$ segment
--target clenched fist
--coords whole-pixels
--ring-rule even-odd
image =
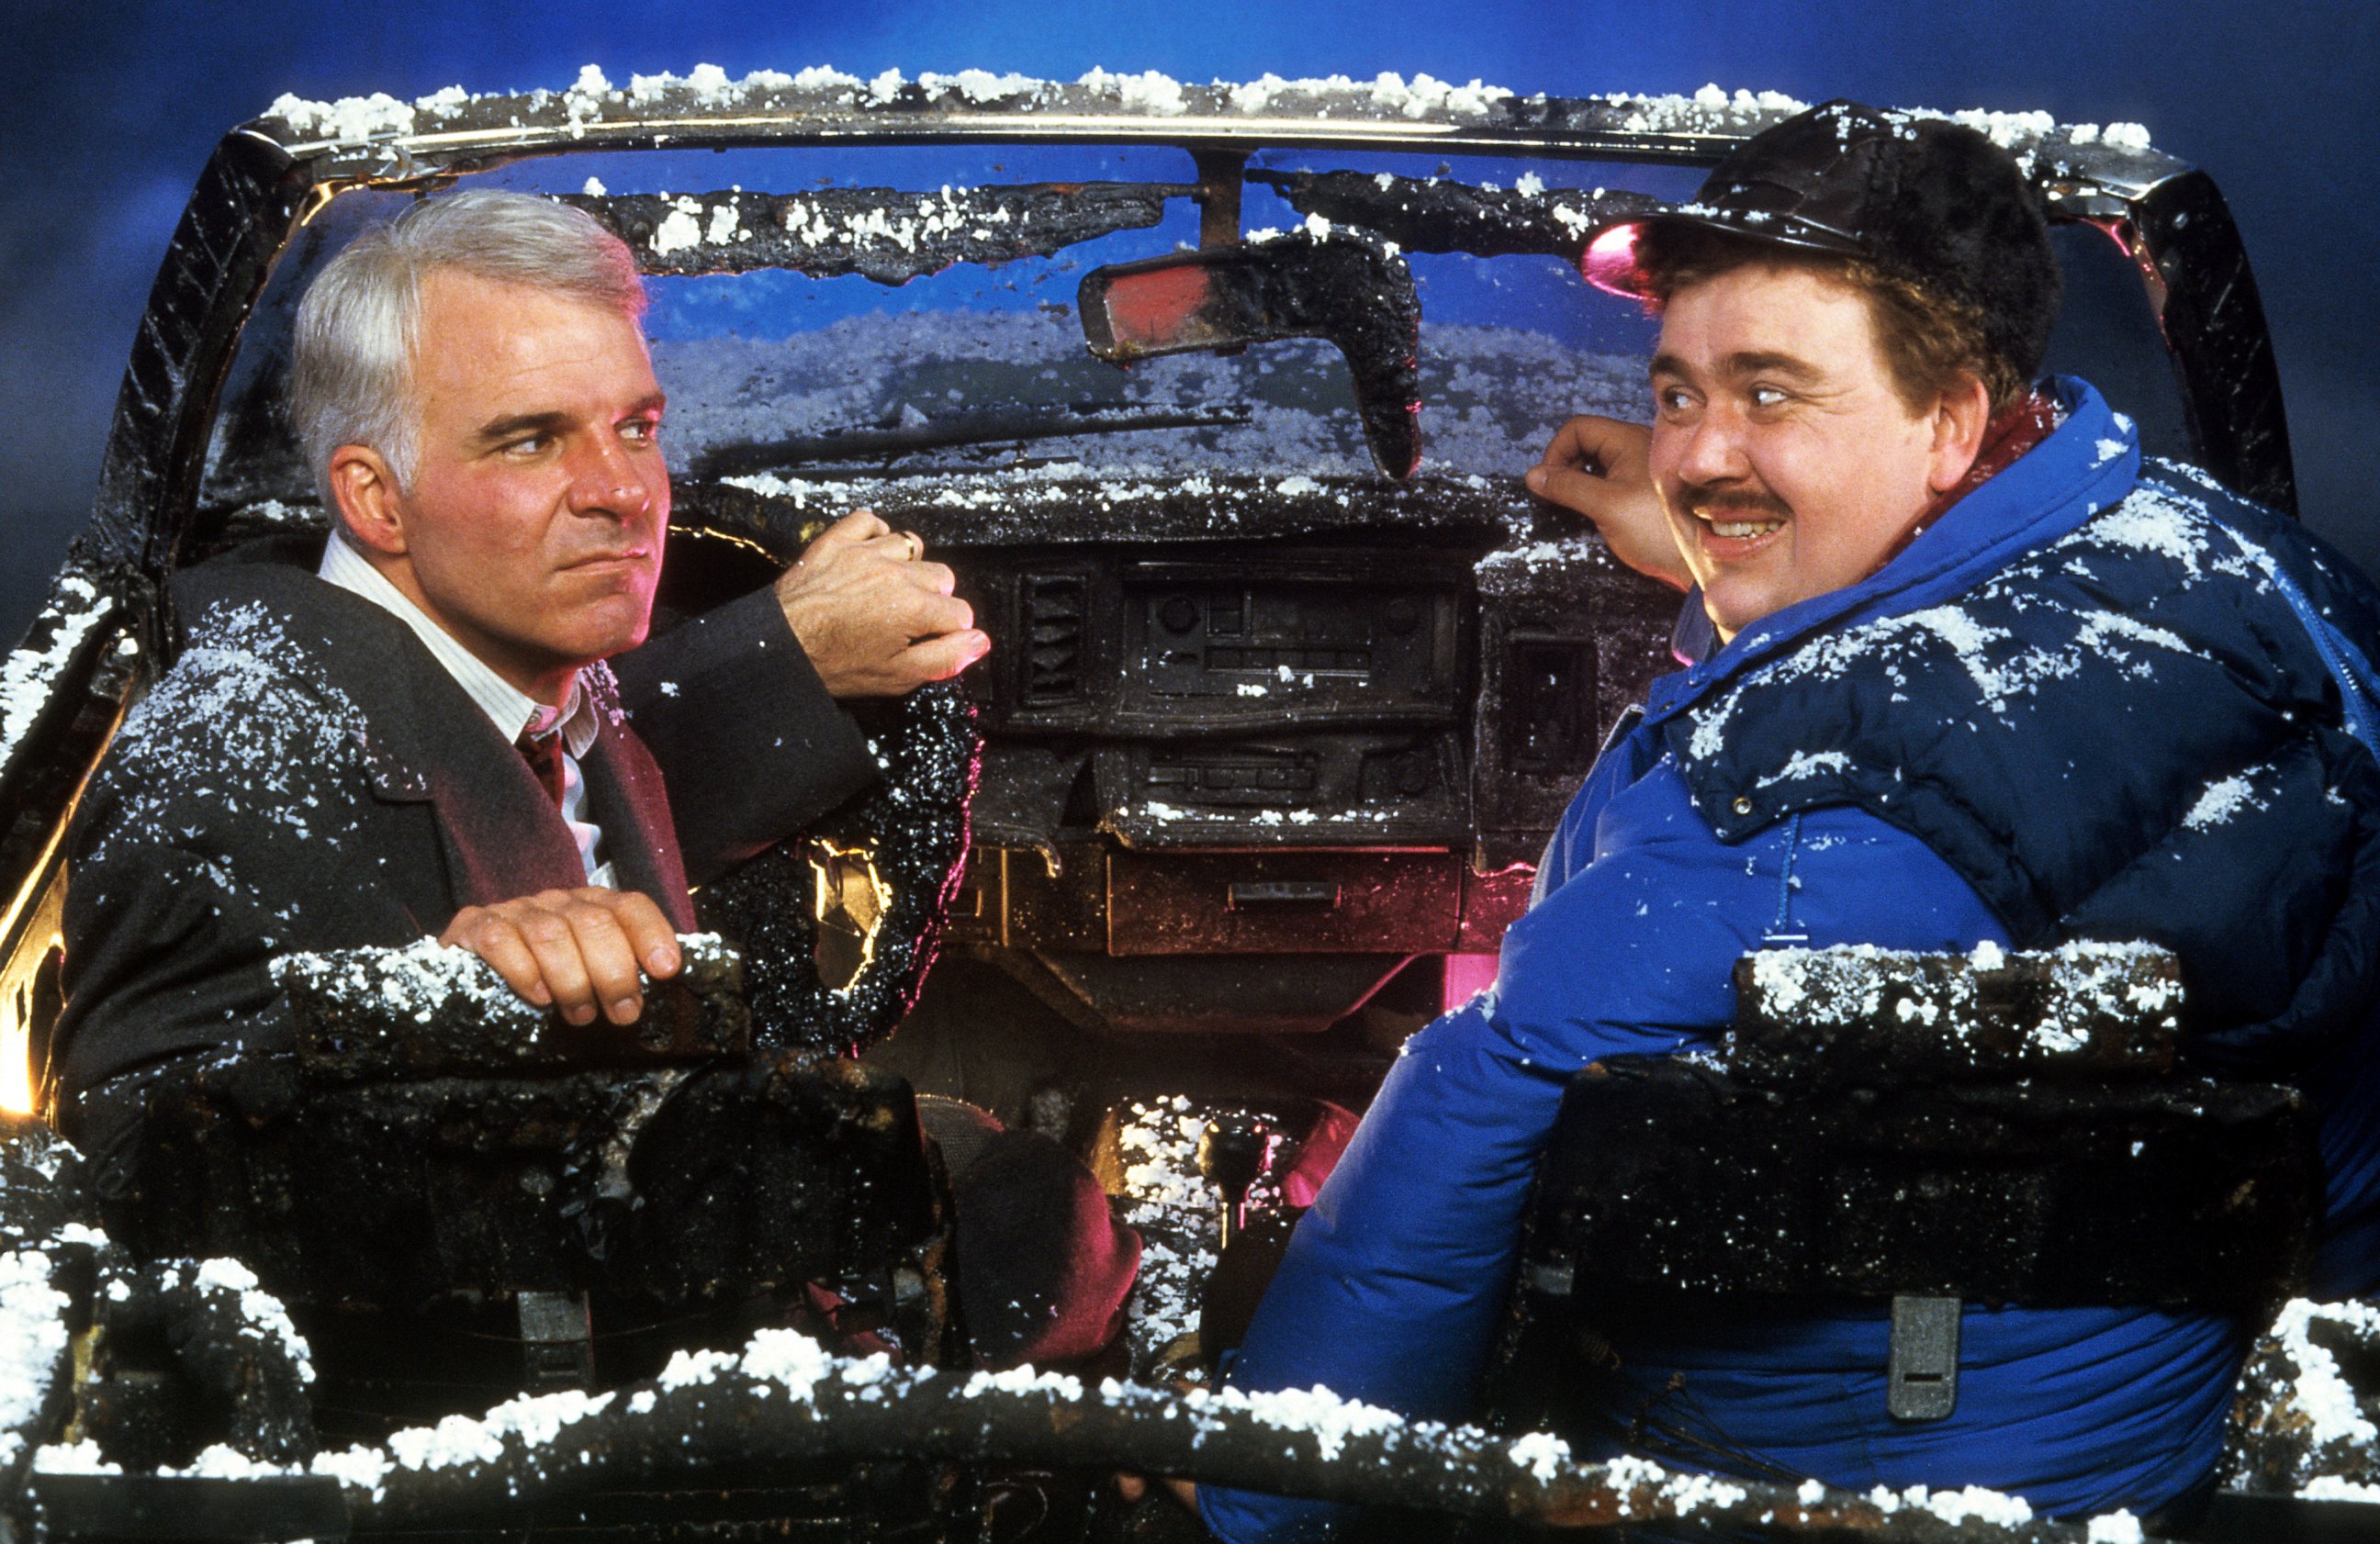
[[[831,694],[838,698],[899,696],[926,682],[954,677],[990,650],[989,637],[975,627],[971,607],[953,597],[954,577],[948,567],[923,559],[924,544],[914,533],[895,532],[871,512],[857,510],[820,535],[776,583],[775,593],[796,639]]]

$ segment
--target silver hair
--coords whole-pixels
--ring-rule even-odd
[[[429,275],[443,269],[520,284],[615,309],[632,320],[641,319],[647,299],[628,247],[587,213],[540,196],[479,188],[418,200],[391,222],[354,238],[313,280],[300,304],[296,323],[289,398],[291,416],[335,529],[345,532],[328,480],[331,457],[342,445],[361,444],[381,453],[403,488],[419,468],[419,413],[413,398],[412,368],[419,341],[422,290]]]

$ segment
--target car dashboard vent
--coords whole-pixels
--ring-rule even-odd
[[[1042,706],[1078,700],[1083,691],[1084,636],[1087,606],[1087,582],[1083,575],[1026,575],[1023,585],[1023,607],[1029,642],[1026,654],[1023,696],[1026,706]]]

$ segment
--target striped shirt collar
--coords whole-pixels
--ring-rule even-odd
[[[512,685],[432,621],[345,538],[334,533],[329,539],[317,576],[379,606],[405,622],[507,742],[560,731],[567,753],[574,758],[583,758],[597,738],[598,724],[592,694],[583,670],[573,679],[569,694],[559,709],[544,706]]]

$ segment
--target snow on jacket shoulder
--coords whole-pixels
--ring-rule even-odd
[[[2335,1227],[2325,1267],[2342,1283],[2380,1274],[2354,1219],[2371,1219],[2380,1177],[2366,1024],[2380,950],[2380,766],[2348,733],[2324,655],[2281,593],[2292,590],[2367,657],[2380,638],[2380,606],[2350,570],[2300,528],[2182,472],[2143,484],[2131,426],[2081,382],[2058,382],[2067,421],[2046,440],[1946,513],[1872,579],[1768,617],[1703,664],[1654,683],[1644,721],[1593,770],[1548,850],[1536,906],[1506,935],[1496,988],[1415,1035],[1296,1236],[1230,1378],[1246,1389],[1315,1386],[1436,1420],[1464,1417],[1509,1280],[1532,1167],[1570,1074],[1600,1056],[1708,1046],[1732,1019],[1732,961],[1771,935],[1928,950],[2146,936],[2182,954],[2193,1049],[2211,1066],[2276,1077],[2328,1068],[2339,1092],[2325,1130]],[[1884,1413],[1885,1322],[1875,1311],[1787,1315],[1750,1307],[1621,1343],[1623,1396],[1650,1399],[1675,1375],[1733,1447],[1840,1485],[1988,1484],[2057,1513],[2155,1506],[2199,1481],[2215,1459],[2242,1342],[2224,1318],[2119,1309],[1967,1309],[1959,1411],[1947,1421],[1901,1429]],[[1243,1543],[1311,1534],[1335,1514],[1322,1506],[1214,1489],[1201,1493],[1208,1526]]]

